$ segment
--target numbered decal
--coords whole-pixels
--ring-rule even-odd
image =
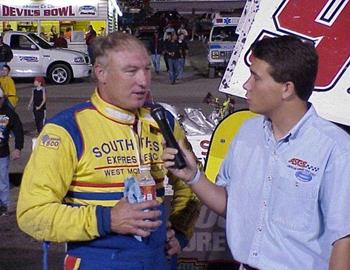
[[[350,63],[350,36],[349,32],[350,22],[350,0],[287,0],[282,2],[273,16],[275,26],[278,31],[287,34],[291,34],[299,36],[304,39],[312,40],[315,44],[319,55],[319,72],[316,81],[315,90],[322,91],[327,91],[331,89],[342,76]]]

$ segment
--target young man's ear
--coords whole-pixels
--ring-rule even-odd
[[[294,83],[290,81],[288,81],[284,83],[282,96],[284,100],[285,99],[289,99],[295,96],[296,96],[296,92]]]

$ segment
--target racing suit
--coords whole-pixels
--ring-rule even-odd
[[[163,138],[157,125],[150,115],[149,108],[141,108],[134,114],[104,102],[96,90],[90,101],[75,106],[59,114],[48,121],[38,138],[33,152],[24,172],[17,208],[17,217],[20,228],[38,240],[61,242],[68,242],[65,269],[163,269],[169,269],[164,247],[166,242],[166,217],[164,206],[164,180],[166,173],[161,160]],[[150,165],[152,175],[156,182],[157,196],[160,205],[162,225],[149,236],[140,242],[131,235],[120,235],[110,231],[110,209],[123,197],[124,181],[128,176],[137,175],[141,164]],[[170,219],[177,234],[177,238],[183,246],[191,236],[195,220],[199,212],[199,201],[182,181],[169,174],[174,190]],[[184,134],[177,121],[168,118],[174,127],[174,136],[178,139],[184,138]]]

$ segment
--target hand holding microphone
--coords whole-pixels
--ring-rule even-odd
[[[166,118],[166,114],[165,110],[161,105],[157,104],[155,104],[153,108],[151,110],[151,115],[157,123],[161,131],[166,142],[167,147],[174,148],[178,150],[178,152],[175,156],[174,163],[175,161],[175,167],[178,169],[182,169],[186,167],[186,163],[179,146],[177,142],[176,141],[170,126]]]

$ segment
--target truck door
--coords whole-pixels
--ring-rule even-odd
[[[14,56],[11,62],[11,72],[14,77],[31,77],[43,75],[42,68],[42,58],[40,54],[40,49],[33,41],[29,39],[26,35],[13,33],[10,40],[10,46],[12,50]]]

